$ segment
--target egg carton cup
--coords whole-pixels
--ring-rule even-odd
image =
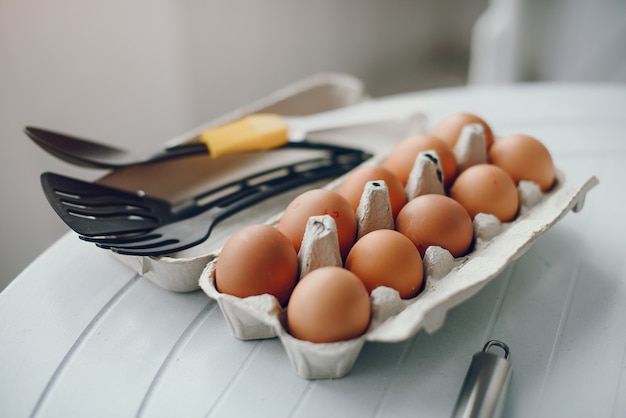
[[[450,309],[472,297],[516,259],[523,255],[540,235],[548,230],[571,210],[576,212],[582,209],[587,192],[598,184],[597,178],[592,176],[580,184],[572,186],[566,184],[564,174],[557,169],[557,179],[550,191],[543,193],[535,183],[523,180],[519,185],[520,209],[515,221],[502,223],[495,216],[481,213],[474,218],[474,243],[471,253],[455,259],[445,248],[429,247],[423,258],[425,281],[424,289],[414,298],[402,300],[396,290],[382,286],[371,292],[371,320],[368,330],[361,336],[351,340],[321,344],[298,340],[290,335],[286,326],[285,310],[272,295],[264,295],[242,298],[220,293],[215,286],[215,269],[219,253],[204,269],[199,280],[200,287],[210,297],[216,300],[235,337],[244,340],[279,338],[296,373],[305,379],[340,378],[351,370],[364,344],[369,341],[393,343],[409,339],[422,329],[429,333],[437,331],[443,324]],[[330,190],[338,189],[345,176],[327,185]],[[276,227],[282,213],[278,213],[267,222]],[[377,164],[384,160],[378,155],[366,163]],[[421,167],[422,174],[430,172],[430,167]],[[479,163],[483,157],[479,156],[473,163]]]
[[[293,150],[276,150],[269,152],[246,153],[214,158],[207,156],[196,156],[146,165],[116,169],[97,181],[102,184],[133,192],[141,190],[147,194],[173,202],[196,195],[200,193],[259,172],[314,157],[308,152]],[[206,129],[236,120],[244,116],[255,113],[273,113],[286,116],[302,116],[360,105],[374,104],[360,79],[341,73],[320,73],[283,87],[263,98],[200,126],[167,142],[169,146],[193,141]],[[114,257],[160,287],[174,292],[191,292],[199,289],[198,279],[209,261],[215,257],[215,252],[242,224],[261,223],[304,189],[300,188],[275,199],[269,199],[224,220],[215,227],[207,241],[192,248],[171,255],[155,257],[131,256],[112,253]],[[426,117],[417,109],[407,117],[400,116],[395,120],[345,128],[338,128],[312,133],[307,140],[357,148],[375,154],[388,149],[407,134],[422,131],[426,125]],[[317,185],[310,185],[303,188],[313,188]]]

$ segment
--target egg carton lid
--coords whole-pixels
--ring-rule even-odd
[[[146,194],[170,201],[180,200],[216,187],[216,183],[224,184],[277,166],[311,158],[310,153],[296,150],[277,150],[270,153],[250,153],[231,155],[215,159],[207,155],[163,162],[155,164],[117,169],[98,180],[102,184],[130,191],[143,190]],[[360,79],[344,73],[319,73],[288,85],[262,98],[204,124],[168,141],[166,145],[174,145],[191,141],[207,128],[223,124],[253,113],[266,112],[289,116],[303,116],[373,102]],[[175,254],[157,257],[130,256],[111,253],[114,257],[160,287],[174,292],[189,292],[198,290],[198,279],[209,261],[215,257],[214,253],[242,224],[263,222],[296,195],[307,188],[323,186],[327,181],[306,186],[267,200],[232,216],[216,225],[207,241],[192,248]],[[323,142],[357,148],[369,147],[368,151],[373,154],[389,149],[398,140],[408,133],[423,130],[426,125],[426,117],[417,111],[411,118],[359,127],[336,129],[313,133],[309,139],[316,142]]]

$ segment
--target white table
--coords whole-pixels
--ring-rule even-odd
[[[162,290],[118,262],[110,254],[68,233],[37,259],[0,295],[0,417],[42,416],[46,417],[199,416],[312,416],[448,417],[472,356],[490,338],[502,339],[511,347],[513,374],[505,412],[506,417],[626,417],[626,233],[624,183],[626,172],[626,85],[540,85],[501,87],[458,88],[409,94],[380,100],[398,108],[420,101],[433,121],[454,111],[467,110],[484,116],[498,133],[527,132],[545,141],[558,165],[571,180],[597,175],[601,184],[590,192],[582,212],[571,213],[540,238],[527,253],[470,300],[451,310],[443,327],[432,336],[423,332],[405,342],[393,344],[366,344],[350,374],[337,380],[304,380],[294,373],[278,340],[248,341],[233,339],[218,307],[201,292],[179,294]]]

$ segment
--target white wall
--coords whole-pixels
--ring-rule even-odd
[[[488,0],[465,2],[429,0],[290,0],[185,0],[113,0],[107,1],[61,0],[46,2],[31,0],[0,0],[0,139],[3,151],[0,155],[0,185],[2,193],[0,257],[0,290],[32,260],[68,229],[47,205],[39,183],[40,172],[49,171],[95,180],[102,172],[73,167],[54,159],[32,144],[21,131],[26,124],[64,131],[129,148],[153,148],[171,138],[288,83],[320,71],[344,71],[362,78],[375,95],[464,82],[463,68],[471,27]],[[456,66],[455,56],[461,56],[461,74]]]
[[[606,82],[626,83],[626,1],[620,0],[490,0],[488,9],[480,16],[474,29],[468,80],[471,84],[529,81]]]

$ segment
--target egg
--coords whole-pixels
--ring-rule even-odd
[[[347,200],[336,191],[324,189],[313,189],[299,195],[288,204],[279,221],[278,229],[290,240],[296,251],[300,250],[301,245],[308,219],[312,216],[330,215],[335,219],[340,250],[343,260],[356,239],[357,224],[355,211]]]
[[[356,211],[359,205],[366,184],[371,181],[383,180],[387,186],[393,217],[395,218],[406,201],[406,197],[403,184],[391,171],[383,167],[374,165],[365,165],[351,171],[347,176],[338,190],[339,194],[346,198],[354,210]]]
[[[488,154],[489,161],[505,170],[512,178],[517,183],[522,180],[526,180],[533,181],[538,184],[542,191],[546,191],[550,189],[554,183],[556,178],[556,174],[554,164],[550,153],[544,144],[534,137],[529,135],[520,134],[503,137],[495,141]]]
[[[515,183],[506,171],[493,164],[477,164],[466,169],[459,175],[450,190],[450,197],[460,203],[468,212],[473,219],[478,213],[493,214],[502,222],[512,221],[516,217],[519,206],[519,194]]]
[[[452,150],[455,146],[463,127],[468,124],[474,123],[478,123],[482,125],[485,133],[485,139],[487,148],[490,148],[494,141],[494,135],[488,123],[483,118],[471,113],[460,112],[446,116],[435,124],[430,131],[431,134],[440,138],[446,142]]]
[[[394,147],[383,163],[383,166],[396,175],[404,185],[406,185],[410,174],[419,153],[424,151],[435,150],[439,157],[444,177],[444,184],[447,186],[451,185],[456,175],[457,167],[457,163],[451,147],[440,138],[429,134],[418,134],[413,136],[405,138]]]
[[[369,292],[380,286],[385,286],[397,290],[401,298],[406,299],[416,296],[421,289],[424,275],[422,258],[416,247],[409,238],[397,231],[388,229],[381,229],[370,232],[359,239],[351,249],[346,259],[345,268],[353,272],[365,285]]]
[[[220,292],[243,298],[267,293],[275,296],[282,306],[286,304],[295,285],[298,277],[298,264],[297,253],[289,240],[275,228],[269,225],[262,224],[247,226],[237,231],[227,240],[218,256],[215,268],[215,287]]]
[[[341,267],[333,266],[328,266],[316,269],[305,276],[299,281],[294,290],[286,310],[286,320],[289,333],[297,339],[309,341],[316,343],[328,343],[346,340],[358,337],[366,331],[370,322],[371,310],[369,294],[363,282],[353,273]]]
[[[459,257],[464,255],[469,251],[473,241],[473,225],[471,217],[462,205],[450,197],[438,194],[425,194],[417,197],[408,202],[399,213],[396,222],[396,229],[412,241],[423,257],[428,246],[439,246],[449,251],[453,257]]]

